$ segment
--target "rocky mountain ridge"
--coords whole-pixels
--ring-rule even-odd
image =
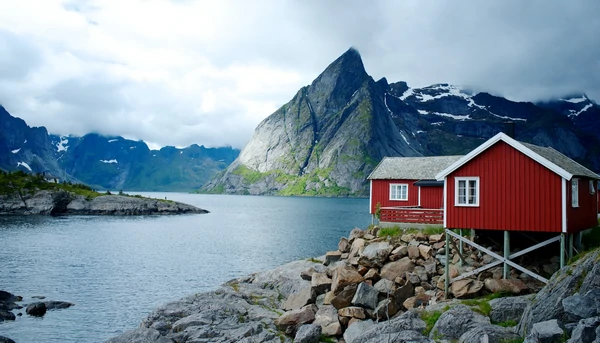
[[[595,126],[600,125],[600,107],[585,96],[580,95],[543,104],[512,101],[485,93],[473,93],[449,84],[438,84],[421,88],[411,88],[404,82],[389,83],[385,78],[375,81],[365,71],[360,54],[354,49],[350,49],[332,63],[309,85],[300,89],[292,99],[258,125],[252,138],[232,164],[203,187],[202,191],[212,193],[243,194],[366,196],[368,192],[366,177],[384,156],[420,156],[465,154],[500,131],[509,132],[518,140],[554,148],[594,170],[600,170],[600,139],[594,134]]]
[[[22,119],[13,117],[0,105],[0,169],[7,171],[21,170],[30,173],[49,173],[63,180],[85,183],[95,188],[118,190],[123,189],[135,191],[191,191],[199,188],[215,174],[228,166],[239,155],[239,150],[230,147],[208,148],[194,144],[186,148],[164,147],[159,150],[150,150],[144,141],[135,141],[119,137],[107,137],[93,133],[81,137],[50,135],[44,127],[29,127]]]

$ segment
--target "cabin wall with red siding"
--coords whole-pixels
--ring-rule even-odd
[[[420,205],[422,208],[433,209],[439,209],[443,208],[443,186],[428,186],[426,187],[420,187],[421,200]]]
[[[574,233],[594,227],[597,223],[597,198],[596,194],[590,194],[589,187],[589,183],[590,179],[584,178],[579,178],[579,207],[572,207],[572,186],[571,181],[567,181],[567,232]]]
[[[561,232],[562,226],[561,177],[504,142],[500,141],[452,173],[447,177],[446,212],[446,227],[453,228],[521,231]],[[467,177],[471,176],[480,178],[479,207],[463,207],[455,206],[455,180],[457,176]]]
[[[401,180],[372,180],[371,198],[371,210],[370,214],[374,213],[378,202],[381,207],[400,206],[418,206],[418,187],[413,184],[418,180]],[[408,184],[408,200],[406,201],[390,200],[390,184]]]

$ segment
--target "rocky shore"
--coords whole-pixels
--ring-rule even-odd
[[[134,196],[112,195],[107,195],[88,197],[61,190],[43,190],[32,194],[5,196],[0,195],[0,215],[108,215],[142,215],[165,214],[208,213],[208,211],[186,204],[172,201]]]
[[[25,308],[25,313],[30,316],[41,317],[45,315],[47,311],[51,310],[64,309],[68,308],[74,305],[73,303],[62,301],[39,301],[46,298],[43,296],[31,296],[32,301],[23,305],[19,304],[24,300],[22,296],[18,296],[6,291],[0,290],[0,323],[7,321],[12,321],[16,320],[17,316],[23,316],[22,309]],[[0,343],[15,343],[12,339],[0,335]],[[16,316],[13,312],[17,312]]]
[[[444,235],[407,234],[396,237],[377,237],[377,228],[366,231],[354,229],[348,238],[341,238],[337,251],[328,252],[321,260],[296,261],[274,269],[227,282],[216,291],[198,294],[164,305],[150,314],[138,328],[106,341],[110,343],[133,342],[339,342],[356,343],[388,341],[393,342],[487,342],[600,342],[600,255],[600,251],[594,251],[554,274],[547,285],[542,287],[534,281],[514,272],[511,279],[503,280],[497,270],[487,271],[451,285],[452,297],[446,300],[443,296],[444,282],[441,251],[445,245]],[[457,275],[488,261],[490,257],[466,250],[465,267],[460,267],[458,252],[452,248],[451,274]]]

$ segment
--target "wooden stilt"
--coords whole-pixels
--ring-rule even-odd
[[[581,250],[583,246],[582,245],[582,232],[579,232],[575,234],[575,240],[574,244],[577,250]]]
[[[450,278],[449,274],[450,254],[450,235],[448,234],[449,230],[445,228],[445,298],[448,299],[449,286]]]
[[[475,241],[475,229],[471,229],[470,232],[470,239],[471,241]]]
[[[463,253],[463,245],[462,241],[463,240],[459,241],[459,253],[461,257],[461,258],[459,262],[459,266],[463,267],[463,262],[462,257],[464,256]],[[459,233],[462,238],[463,235],[463,229],[459,229]]]
[[[503,264],[503,278],[508,280],[510,272],[510,268],[506,261],[509,260],[510,252],[510,235],[509,231],[504,230],[504,257],[505,261]]]
[[[574,239],[573,234],[568,234],[568,260],[570,260],[573,256],[573,249]]]
[[[560,240],[560,268],[563,268],[565,265],[565,260],[566,240],[566,233],[561,233]]]

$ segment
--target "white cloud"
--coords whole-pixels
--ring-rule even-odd
[[[445,2],[382,1],[368,2],[352,0],[342,2],[274,0],[240,1],[92,0],[21,0],[0,2],[0,101],[12,114],[23,118],[31,125],[44,125],[52,132],[64,134],[84,134],[93,131],[110,135],[120,135],[148,141],[152,146],[202,144],[214,147],[227,144],[242,148],[259,122],[292,98],[299,88],[309,83],[333,60],[351,46],[357,47],[363,57],[367,71],[376,79],[386,76],[390,82],[405,80],[413,87],[445,82],[464,85],[521,100],[536,100],[583,90],[594,99],[600,99],[600,21],[596,20],[600,3],[594,0],[573,2],[543,1],[467,1],[449,4]]]

